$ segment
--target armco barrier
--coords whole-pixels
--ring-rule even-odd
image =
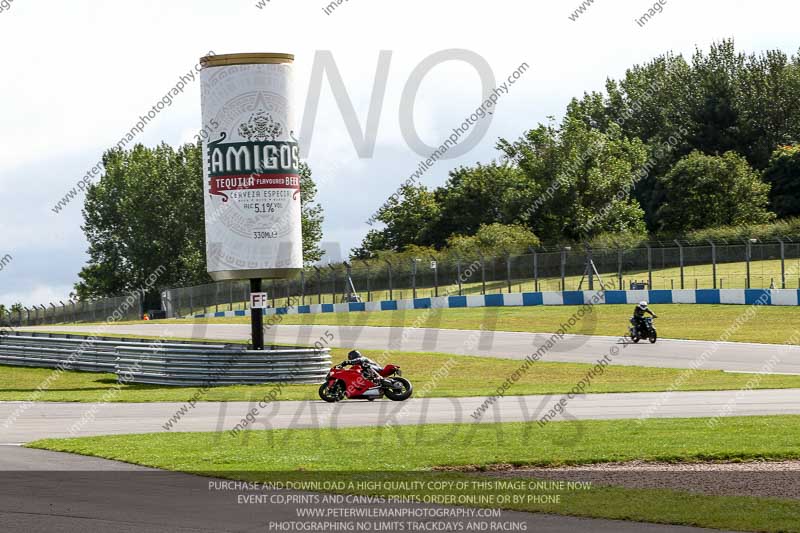
[[[600,304],[635,304],[643,300],[656,304],[719,304],[746,305],[757,304],[780,306],[800,306],[800,289],[703,289],[697,290],[629,290],[544,292],[451,296],[374,302],[310,305],[288,308],[268,309],[263,312],[266,316],[276,315],[405,310],[437,308],[516,307],[523,306],[582,305],[591,301],[595,295],[600,295]],[[228,311],[215,313],[193,315],[188,318],[213,318],[250,316],[250,311]]]
[[[331,364],[330,350],[284,349],[261,352],[247,351],[244,345],[228,345],[220,343],[202,343],[174,342],[158,344],[151,340],[98,339],[74,336],[41,334],[35,336],[18,332],[0,338],[0,365],[46,368],[92,372],[115,373],[127,383],[137,383],[173,386],[215,386],[245,384],[249,385],[274,382],[317,383],[323,380]]]

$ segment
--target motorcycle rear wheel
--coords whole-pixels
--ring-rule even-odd
[[[402,387],[396,389],[392,387],[388,386],[384,388],[384,393],[387,398],[393,401],[403,401],[411,397],[413,390],[412,384],[404,378],[398,377],[391,378],[387,381],[402,385]]]
[[[346,386],[340,381],[338,381],[330,388],[327,383],[322,384],[319,389],[319,395],[322,400],[329,403],[337,403],[345,398],[346,390]]]

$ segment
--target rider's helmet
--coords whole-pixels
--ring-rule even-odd
[[[641,301],[638,305],[639,309],[643,310],[643,311],[648,309],[648,303],[645,301]]]
[[[362,358],[362,356],[360,352],[356,350],[354,350],[348,353],[348,360],[356,360]]]

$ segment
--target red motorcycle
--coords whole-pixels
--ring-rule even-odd
[[[331,403],[335,403],[346,399],[365,399],[371,401],[385,397],[393,401],[404,401],[412,395],[413,386],[407,379],[403,378],[400,368],[394,365],[388,365],[377,371],[383,379],[378,384],[363,377],[361,365],[355,365],[348,368],[336,366],[331,369],[326,378],[326,382],[320,386],[319,395],[322,400]]]

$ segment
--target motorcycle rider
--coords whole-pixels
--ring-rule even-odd
[[[369,381],[378,384],[385,379],[378,373],[384,368],[368,358],[363,356],[359,351],[354,350],[348,353],[348,359],[337,366],[342,367],[360,365],[362,370],[362,376]]]
[[[634,329],[637,333],[641,331],[644,326],[644,319],[645,313],[650,314],[654,318],[658,318],[650,309],[647,301],[641,301],[634,309],[634,314],[632,318],[631,317],[631,322],[635,329]]]

